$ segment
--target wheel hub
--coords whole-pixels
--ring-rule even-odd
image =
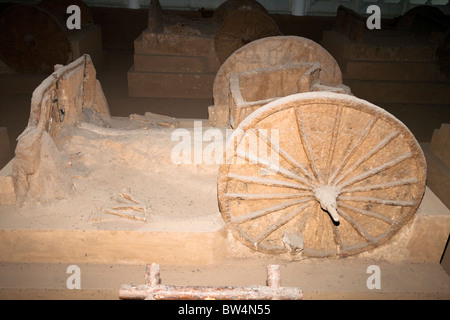
[[[337,198],[341,192],[341,188],[339,186],[325,185],[321,185],[313,189],[314,196],[319,203],[322,209],[328,212],[331,217],[335,223],[339,223],[339,216],[337,212],[337,206],[336,202]]]

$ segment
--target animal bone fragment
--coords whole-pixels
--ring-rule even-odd
[[[107,209],[103,211],[107,214],[115,215],[121,217],[127,218],[132,220],[145,221],[143,222],[147,221],[147,218],[136,214],[134,212],[124,211],[117,211],[109,209]]]
[[[145,213],[146,212],[145,207],[133,206],[125,206],[123,207],[116,207],[110,208],[113,210],[124,211],[128,210],[141,212]]]
[[[123,192],[119,193],[119,194],[121,197],[130,201],[137,204],[140,204],[140,202],[132,197],[131,195]]]
[[[136,200],[133,196],[125,191],[118,193],[118,195],[114,196],[115,200],[121,203],[126,203],[122,200],[124,199],[128,202],[124,205],[116,206],[102,210],[107,214],[109,214],[134,220],[145,221],[147,220],[146,213],[146,209],[145,205],[142,205],[140,201]],[[129,201],[137,205],[129,205],[128,201]]]

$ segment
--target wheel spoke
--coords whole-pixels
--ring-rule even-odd
[[[270,186],[282,187],[294,189],[305,190],[312,190],[312,188],[310,187],[305,186],[301,184],[284,181],[279,180],[275,179],[270,179],[248,176],[238,175],[230,173],[227,177],[243,182],[256,184]]]
[[[262,194],[244,193],[227,193],[224,195],[228,198],[234,198],[242,200],[263,200],[267,199],[271,200],[286,199],[301,198],[307,196],[311,197],[314,194],[310,193],[277,193],[279,194],[273,193]]]
[[[259,165],[265,168],[274,173],[278,173],[283,176],[289,179],[295,180],[295,181],[303,183],[311,187],[315,186],[301,176],[292,172],[289,170],[277,164],[271,163],[264,159],[255,156],[241,150],[237,150],[236,153],[237,156],[248,161]]]
[[[280,155],[291,165],[295,168],[300,170],[304,177],[309,180],[311,178],[310,175],[304,166],[299,163],[289,154],[278,144],[271,139],[263,132],[259,129],[257,129],[257,133],[259,137],[260,136],[265,140],[269,147],[272,147],[276,153],[277,152]]]
[[[311,168],[315,178],[320,182],[318,183],[322,183],[322,179],[321,181],[314,159],[312,152],[312,150],[308,140],[307,135],[305,131],[305,127],[301,110],[298,107],[295,109],[296,113],[296,120],[298,128],[298,130],[302,143],[303,147],[308,158],[309,164]]]
[[[360,224],[344,211],[342,209],[338,208],[337,210],[342,218],[346,220],[357,232],[367,240],[373,243],[375,240],[375,238],[370,235]]]
[[[383,221],[391,225],[397,225],[397,222],[382,215],[371,211],[365,210],[340,202],[339,201],[339,206],[344,207],[360,214],[361,214],[375,218]]]
[[[392,160],[377,167],[360,174],[340,184],[341,188],[343,188],[352,184],[358,182],[367,178],[373,176],[398,164],[412,157],[412,153],[406,153]]]
[[[298,200],[287,202],[267,208],[262,209],[260,210],[254,211],[243,216],[232,218],[231,222],[237,224],[241,224],[264,216],[270,213],[276,212],[305,202],[312,200],[310,199],[300,199],[302,200]]]
[[[336,147],[338,133],[339,131],[342,114],[343,106],[340,106],[337,111],[336,118],[334,123],[332,137],[330,143],[328,158],[326,166],[326,172],[327,180],[330,174],[331,166],[331,165]]]
[[[348,162],[357,149],[360,147],[365,140],[378,119],[377,117],[372,117],[364,129],[362,133],[357,141],[352,148],[349,149],[347,148],[345,155],[339,166],[336,170],[331,176],[329,180],[329,184],[332,184],[337,176],[342,170]]]
[[[255,247],[257,247],[259,243],[265,239],[282,226],[286,224],[311,205],[307,203],[297,208],[296,208],[268,228],[263,231],[260,235],[252,240],[252,241]]]
[[[310,215],[311,209],[310,211],[306,212],[302,217],[299,223],[298,228],[299,232],[303,232],[306,225],[308,219]]]
[[[377,203],[385,205],[400,206],[412,206],[417,202],[413,201],[395,200],[389,199],[383,199],[368,197],[347,196],[341,196],[340,195],[339,200],[344,200],[360,202],[369,202]]]
[[[342,193],[351,192],[361,192],[374,190],[381,189],[389,188],[393,187],[406,185],[410,184],[414,184],[418,182],[418,179],[414,177],[406,179],[379,184],[371,185],[366,185],[357,187],[349,188],[345,188],[341,190]]]
[[[346,177],[349,173],[353,172],[364,162],[371,158],[372,156],[385,147],[396,137],[398,136],[399,132],[393,132],[384,139],[373,148],[367,153],[363,156],[353,165],[337,180],[333,184],[336,185]]]

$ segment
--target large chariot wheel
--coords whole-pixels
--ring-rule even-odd
[[[4,11],[0,17],[0,56],[6,64],[16,71],[28,73],[51,73],[55,64],[65,64],[70,60],[71,49],[67,34],[64,27],[53,16],[43,9],[37,6],[20,4],[12,6]]]
[[[363,252],[383,244],[412,219],[421,201],[425,190],[426,164],[420,147],[411,132],[397,119],[382,109],[366,101],[348,95],[325,92],[300,93],[279,99],[260,108],[245,119],[235,131],[227,144],[226,161],[220,168],[218,183],[218,197],[221,213],[234,237],[253,249],[261,252],[273,254],[288,253],[312,257],[345,256]]]
[[[215,39],[215,50],[221,64],[235,51],[250,42],[263,38],[281,35],[276,22],[268,15],[258,11],[248,10],[234,10],[229,12],[217,33]]]

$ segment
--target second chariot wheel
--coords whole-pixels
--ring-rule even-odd
[[[220,62],[222,63],[235,51],[248,43],[258,39],[275,36],[279,36],[280,32],[276,23],[269,15],[257,11],[247,10],[235,10],[228,13],[225,20],[218,31],[215,38],[215,50]]]
[[[220,168],[218,183],[218,194],[219,206],[223,217],[235,238],[257,251],[274,254],[289,253],[312,257],[343,256],[360,253],[383,244],[412,219],[421,201],[425,190],[426,164],[421,148],[409,130],[397,119],[382,109],[366,101],[347,95],[324,92],[300,93],[279,99],[260,108],[245,119],[238,127],[227,144],[226,161]]]
[[[226,17],[229,12],[238,10],[242,11],[246,10],[257,11],[267,15],[268,13],[264,6],[255,0],[228,0],[223,3],[215,10],[213,18],[216,23],[222,24]]]

